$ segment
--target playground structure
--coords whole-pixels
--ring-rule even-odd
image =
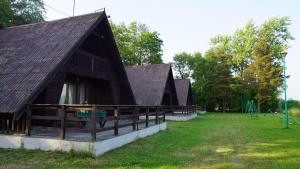
[[[252,117],[256,117],[257,119],[258,115],[258,111],[256,109],[256,105],[254,100],[248,100],[245,107],[245,114],[248,114]]]

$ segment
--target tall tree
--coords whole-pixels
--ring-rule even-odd
[[[220,103],[222,111],[225,112],[227,107],[228,102],[231,92],[231,86],[233,83],[233,79],[231,69],[232,69],[231,62],[232,58],[231,43],[231,37],[229,36],[217,36],[211,39],[211,47],[206,53],[205,58],[209,60],[214,66],[212,70],[212,73],[210,77],[208,77],[208,83],[214,92],[214,95]]]
[[[44,16],[45,9],[42,0],[0,0],[0,28],[12,26],[25,24],[39,22],[44,20],[43,16]]]
[[[111,25],[116,41],[118,47],[124,64],[126,65],[145,64],[151,64],[162,63],[162,49],[163,41],[159,38],[159,33],[155,31],[151,31],[145,24],[139,24],[135,22],[129,24],[128,26],[123,23],[119,24],[115,24],[111,21]]]
[[[263,104],[270,105],[277,96],[279,92],[279,88],[282,84],[283,78],[282,71],[283,73],[283,64],[282,66],[283,54],[288,48],[288,41],[293,39],[290,32],[289,33],[288,27],[291,23],[290,18],[288,17],[274,17],[264,22],[258,31],[258,38],[253,50],[253,62],[247,69],[247,77],[254,88],[255,92],[255,97],[258,103],[258,111],[261,111],[261,105]]]

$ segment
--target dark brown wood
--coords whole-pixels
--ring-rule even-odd
[[[117,106],[114,111],[114,135],[118,135],[119,123],[119,111]]]
[[[159,119],[158,118],[158,107],[156,107],[155,121],[155,124],[158,124],[159,120],[158,122]]]
[[[65,109],[63,105],[62,107],[59,111],[60,119],[60,126],[61,124],[60,129],[60,137],[61,139],[65,139]]]
[[[31,130],[46,131],[60,131],[60,128],[55,127],[51,127],[37,126],[31,126],[30,130],[31,128]]]
[[[32,134],[30,133],[31,127],[31,108],[28,104],[26,111],[27,109],[26,114],[26,135],[29,136]]]
[[[145,126],[148,127],[149,125],[149,107],[147,107],[146,110],[146,119]]]
[[[21,123],[21,119],[20,119],[16,121],[16,131],[19,135],[20,131]]]
[[[3,134],[5,131],[5,124],[6,120],[5,122],[5,116],[4,115],[0,118],[2,118],[2,127],[1,128]]]
[[[26,125],[26,117],[24,112],[24,115],[22,117],[22,133],[25,133]]]
[[[32,115],[31,117],[32,121],[33,119],[38,120],[52,120],[53,121],[62,119],[59,117],[61,116],[44,116]]]
[[[92,130],[91,128],[92,141],[96,141],[96,123],[97,125],[96,116],[96,107],[94,104],[92,107]]]
[[[11,131],[12,125],[12,120],[10,116],[8,116],[7,119],[7,128],[6,132],[8,135]]]
[[[133,119],[132,127],[134,131],[137,130],[137,110],[135,107],[132,115]]]

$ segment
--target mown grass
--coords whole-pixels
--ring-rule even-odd
[[[253,169],[258,168],[286,168],[293,169],[300,168],[300,125],[291,125],[290,129],[284,129],[284,119],[275,116],[267,115],[261,115],[257,118],[251,118],[242,114],[224,114],[210,113],[188,122],[168,122],[168,129],[165,131],[130,144],[105,154],[105,155],[95,158],[85,154],[80,154],[56,152],[29,151],[27,150],[10,150],[0,149],[0,168],[59,168],[63,169],[70,168],[153,168],[238,168],[249,168]]]

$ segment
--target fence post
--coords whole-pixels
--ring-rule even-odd
[[[166,112],[164,110],[163,112],[163,122],[165,122],[165,118],[166,114],[165,116]]]
[[[60,129],[61,127],[60,131],[61,129],[60,133],[60,137],[61,139],[65,139],[65,106],[63,106],[59,109],[60,123]]]
[[[157,125],[158,123],[158,107],[156,107],[155,122]]]
[[[91,133],[92,137],[92,141],[96,141],[96,106],[94,105],[92,105],[92,120],[91,118],[92,122],[92,128]]]
[[[28,105],[27,104],[27,108],[26,121],[26,135],[29,136],[31,135],[31,112],[32,114],[31,110],[32,111],[30,106]]]
[[[145,126],[148,127],[149,125],[149,107],[147,105],[146,110],[146,121]]]
[[[132,123],[133,130],[136,130],[136,121],[137,123],[136,119],[137,121],[136,117],[137,111],[136,107],[134,107],[133,116],[133,125]]]
[[[116,135],[118,135],[118,131],[119,125],[118,127],[119,119],[119,108],[117,107],[115,107],[114,112],[114,135],[118,136]]]
[[[2,124],[0,125],[2,125],[1,129],[3,134],[5,131],[5,116],[3,114],[1,118],[2,118]]]

